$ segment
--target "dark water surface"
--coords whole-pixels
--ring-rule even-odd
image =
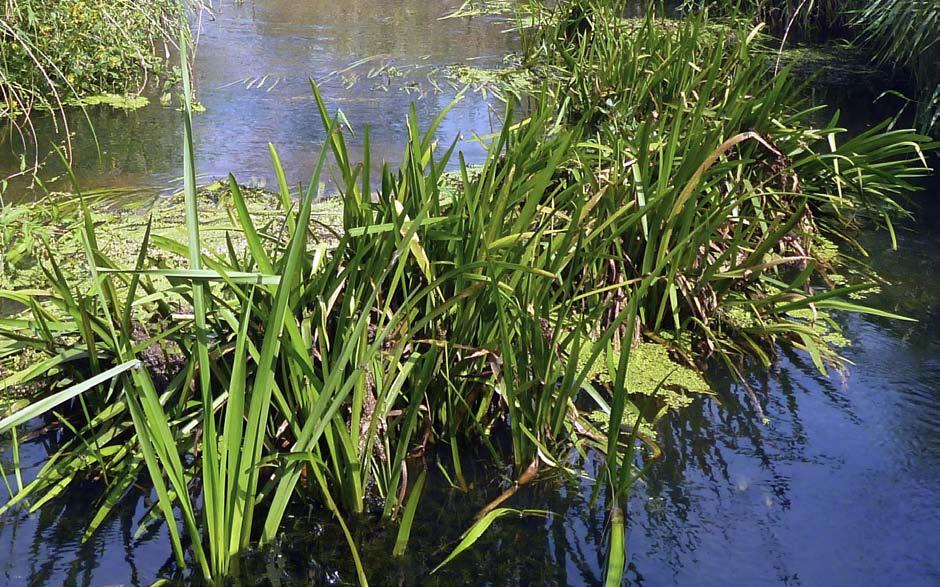
[[[886,235],[865,236],[873,265],[891,283],[869,301],[874,306],[918,319],[917,323],[862,316],[843,317],[847,335],[857,343],[846,354],[855,363],[844,376],[821,377],[805,355],[785,353],[773,369],[751,373],[750,381],[770,422],[764,426],[737,386],[716,373],[712,380],[719,394],[671,418],[659,431],[665,454],[631,496],[629,511],[629,585],[804,585],[809,586],[940,585],[940,254],[940,215],[933,200],[940,192],[935,180],[921,199],[926,207],[910,230],[899,232],[900,251],[892,251]],[[267,0],[221,7],[217,21],[206,25],[199,53],[200,97],[209,110],[197,118],[201,171],[213,176],[239,169],[263,182],[267,175],[266,142],[278,144],[289,169],[308,173],[323,135],[304,80],[377,53],[393,54],[397,62],[452,63],[478,55],[495,64],[513,43],[494,20],[437,21],[447,10],[442,4],[408,0],[381,3]],[[389,559],[396,529],[384,530],[368,520],[350,520],[373,585],[600,585],[607,542],[605,493],[592,503],[593,482],[549,476],[516,494],[507,506],[551,511],[549,518],[500,519],[469,552],[432,577],[427,574],[453,547],[478,511],[508,483],[491,469],[464,464],[474,488],[468,495],[449,488],[429,458],[430,482],[417,516],[409,552],[399,561]],[[91,485],[32,514],[19,510],[0,515],[0,585],[148,585],[159,576],[189,583],[174,570],[164,528],[139,529],[148,505],[136,495],[83,546],[79,540],[101,489]],[[245,556],[243,585],[353,584],[355,576],[344,540],[327,513],[297,503],[276,546]],[[104,113],[96,123],[100,139],[111,148],[104,162],[82,156],[79,167],[86,181],[117,185],[158,184],[178,175],[178,112],[153,108],[137,113]],[[411,97],[394,89],[347,92],[333,79],[324,87],[333,107],[341,107],[355,127],[372,124],[377,150],[393,161],[404,134],[402,120]],[[490,111],[480,99],[467,99],[451,114],[441,136],[488,130]],[[55,439],[46,437],[22,447],[27,477],[41,464]],[[223,85],[247,76],[283,79],[273,90]],[[423,117],[431,116],[448,101],[447,95],[427,94],[418,104]],[[854,121],[863,120],[871,96],[856,94]],[[0,463],[10,471],[10,447],[1,445]]]
[[[348,144],[354,154],[361,152],[363,128],[370,126],[375,166],[400,160],[409,103],[415,102],[420,118],[426,124],[455,98],[456,90],[435,73],[442,65],[497,66],[518,41],[507,20],[486,17],[442,19],[461,5],[460,0],[262,0],[239,2],[214,2],[214,14],[202,18],[195,66],[197,98],[207,109],[194,117],[194,130],[197,143],[197,169],[204,178],[224,177],[234,171],[243,183],[274,184],[267,143],[276,145],[291,184],[308,180],[325,137],[308,80],[317,79],[331,112],[341,109],[357,134]],[[151,106],[130,113],[100,106],[86,109],[96,132],[92,134],[83,113],[76,111],[69,116],[73,137],[73,167],[84,188],[169,188],[182,176],[182,129],[176,94],[171,108],[159,106],[159,92],[150,92]],[[471,91],[447,116],[438,136],[448,142],[461,135],[467,139],[460,145],[471,161],[483,157],[482,148],[470,141],[476,133],[487,134],[501,109]],[[44,178],[62,174],[55,155],[46,154],[50,143],[62,141],[64,135],[55,133],[49,118],[37,122],[38,140],[47,163]],[[6,132],[0,140],[0,178],[18,170],[21,160],[10,150],[10,137]]]

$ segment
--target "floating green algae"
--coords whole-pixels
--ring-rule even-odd
[[[872,79],[884,73],[883,68],[875,66],[862,49],[855,45],[844,44],[811,45],[786,48],[781,51],[777,46],[770,56],[774,69],[790,66],[793,74],[802,77],[814,76],[817,83],[828,86],[843,85],[857,85],[860,79]]]
[[[534,72],[529,69],[523,68],[516,64],[510,63],[503,67],[495,68],[484,68],[467,65],[452,65],[444,69],[446,77],[459,84],[470,86],[475,91],[485,96],[492,94],[505,102],[507,93],[517,98],[535,90],[537,83],[537,78]]]
[[[0,244],[0,289],[26,289],[41,286],[46,281],[42,265],[52,254],[68,278],[83,276],[87,273],[84,250],[80,239],[78,202],[69,194],[54,194],[44,200],[0,209],[0,230],[5,237]],[[186,243],[185,211],[182,194],[154,196],[150,201],[133,206],[103,198],[89,202],[99,247],[105,255],[119,265],[132,267],[140,248],[148,221],[152,222],[152,235]],[[199,190],[199,209],[204,250],[208,255],[227,255],[230,240],[237,249],[244,249],[228,185],[216,181]],[[258,189],[241,187],[242,193],[254,222],[259,230],[277,234],[285,218],[277,195]],[[323,242],[335,238],[336,230],[342,223],[342,208],[338,200],[329,199],[317,204],[313,212],[314,230]],[[185,258],[158,249],[151,243],[150,252],[153,259],[173,267],[185,266]]]
[[[119,94],[106,93],[102,94],[93,95],[71,100],[68,104],[78,106],[92,106],[105,105],[116,109],[132,111],[148,106],[150,102],[148,98],[143,96],[129,94],[125,95]]]
[[[745,306],[728,306],[719,309],[719,315],[722,322],[738,330],[744,330],[758,327],[760,324],[755,312],[750,308]]]
[[[678,363],[670,357],[668,348],[662,344],[653,342],[643,342],[631,349],[626,378],[626,389],[629,394],[655,399],[660,407],[658,413],[641,413],[640,408],[632,401],[624,402],[623,432],[634,432],[648,443],[656,438],[655,425],[666,412],[681,409],[691,404],[696,395],[714,393],[698,371]],[[589,368],[589,379],[608,386],[614,381],[610,370],[615,369],[621,355],[617,350],[604,353]],[[585,415],[586,420],[605,436],[609,428],[610,413],[603,410],[593,410]],[[578,360],[580,369],[587,365],[591,352],[590,348],[582,349]]]
[[[660,343],[644,342],[631,349],[627,371],[626,388],[628,393],[658,398],[667,408],[676,409],[689,405],[693,400],[695,394],[711,394],[712,390],[699,372],[672,359],[667,348]],[[620,358],[620,351],[610,350],[601,355],[590,367],[588,373],[591,380],[607,384],[614,382],[611,370],[616,368]],[[590,347],[583,347],[577,360],[579,369],[587,365],[591,352]]]
[[[656,433],[654,424],[641,417],[639,411],[634,404],[627,401],[622,421],[624,429],[632,430],[635,425],[638,436],[650,439],[656,439]],[[599,410],[589,412],[586,416],[587,420],[596,427],[600,433],[606,435],[609,429],[610,415],[606,412]],[[636,424],[639,417],[639,425]]]
[[[851,341],[844,335],[842,329],[829,312],[806,308],[788,311],[787,315],[792,318],[804,323],[811,328],[818,334],[820,339],[835,348],[845,348],[851,345]]]

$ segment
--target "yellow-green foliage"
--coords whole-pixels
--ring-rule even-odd
[[[116,109],[127,110],[137,110],[150,104],[149,99],[143,96],[106,93],[107,94],[99,94],[78,99],[71,100],[69,104],[84,106],[89,106],[106,105]]]
[[[704,394],[711,393],[711,389],[700,374],[695,370],[680,364],[671,358],[666,347],[657,343],[641,343],[630,352],[626,381],[626,388],[629,393],[654,397],[673,410],[686,406],[692,402],[694,394]],[[611,369],[616,367],[619,361],[619,351],[610,351],[602,356],[591,366],[589,377],[596,381],[608,384],[612,383]],[[584,348],[578,358],[579,368],[585,365],[590,357],[590,349]]]
[[[0,106],[0,118],[19,112],[26,112],[31,104],[55,109],[73,98],[113,93],[119,95],[138,91],[148,72],[159,73],[166,71],[164,44],[183,4],[173,0],[148,0],[126,1],[99,0],[7,0],[0,21],[0,84],[5,100]],[[105,103],[122,102],[106,98]]]

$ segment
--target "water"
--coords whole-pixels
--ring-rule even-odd
[[[857,343],[846,355],[855,363],[844,376],[821,377],[803,354],[784,354],[772,370],[751,372],[750,381],[771,424],[763,425],[739,388],[718,373],[712,375],[718,394],[669,419],[659,431],[665,454],[631,496],[629,507],[629,585],[940,585],[940,399],[940,220],[930,199],[940,193],[940,185],[927,190],[919,223],[899,233],[900,251],[891,251],[886,235],[865,235],[875,268],[892,283],[870,300],[874,306],[919,319],[915,324],[862,316],[843,317],[847,333]],[[482,56],[478,62],[497,64],[513,42],[496,20],[438,21],[449,7],[412,0],[387,1],[379,14],[375,2],[268,1],[223,6],[202,35],[199,59],[199,96],[209,110],[196,118],[201,172],[214,177],[237,169],[241,178],[269,181],[266,142],[276,143],[294,182],[304,180],[323,135],[304,80],[375,54],[395,55],[375,62],[447,64]],[[605,492],[592,502],[593,482],[548,474],[520,492],[506,505],[551,511],[547,518],[500,519],[472,550],[432,577],[427,573],[448,554],[479,509],[506,487],[509,480],[471,454],[464,465],[473,488],[467,495],[447,486],[431,458],[429,485],[417,517],[410,550],[400,561],[389,560],[396,529],[382,529],[368,519],[349,521],[375,585],[598,585],[602,580],[607,540]],[[0,516],[0,585],[148,585],[159,576],[188,581],[172,564],[165,530],[159,526],[140,532],[137,528],[149,505],[133,494],[84,546],[79,539],[101,489],[91,483],[31,515],[17,510]],[[98,186],[163,186],[179,174],[179,113],[155,107],[137,113],[93,112],[105,156],[99,161],[82,133],[76,141],[76,162],[83,181]],[[350,584],[356,579],[345,542],[327,512],[298,502],[276,546],[244,557],[242,583],[249,585]],[[373,81],[361,82],[349,93],[335,77],[323,86],[331,107],[341,107],[356,129],[371,123],[378,158],[396,159],[408,102],[418,96],[372,88]],[[440,135],[487,131],[492,110],[481,99],[469,98],[453,111]],[[27,477],[35,471],[57,439],[49,435],[29,441],[23,448]],[[443,107],[450,95],[427,93],[417,104],[425,120]],[[266,76],[282,80],[270,91],[229,82]],[[855,94],[856,108],[846,119],[861,121],[869,99]],[[10,449],[0,446],[0,461],[9,471]],[[421,72],[392,84],[419,80]],[[586,465],[596,476],[596,461]]]
[[[460,1],[376,0],[272,0],[240,2],[215,2],[215,15],[203,18],[195,67],[197,98],[207,109],[194,117],[198,156],[197,169],[204,178],[224,177],[234,171],[242,182],[273,185],[268,143],[276,145],[291,183],[306,181],[314,168],[324,134],[308,80],[323,80],[320,87],[331,111],[341,109],[357,134],[348,143],[353,154],[361,151],[363,129],[371,127],[374,164],[400,161],[408,105],[414,100],[420,119],[426,124],[454,99],[456,92],[434,72],[450,64],[495,67],[518,42],[506,20],[493,18],[443,19],[461,5]],[[159,92],[151,92],[151,106],[130,113],[103,107],[87,109],[96,134],[91,133],[82,112],[71,113],[73,167],[84,188],[167,189],[181,176],[182,126],[175,95],[173,108],[159,106]],[[483,151],[472,137],[490,132],[503,107],[471,92],[448,115],[438,135],[446,143],[461,135],[467,139],[460,144],[471,161],[482,158]],[[62,175],[56,157],[47,151],[51,142],[61,142],[48,117],[36,123],[45,178]],[[0,178],[18,170],[21,160],[0,141]],[[367,76],[382,67],[396,67],[401,76]],[[330,75],[368,58],[368,62],[341,74]],[[441,87],[439,92],[428,79],[429,75]]]

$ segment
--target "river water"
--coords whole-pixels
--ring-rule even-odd
[[[715,372],[711,380],[719,393],[670,418],[659,431],[665,454],[632,493],[629,506],[629,585],[676,585],[940,585],[940,279],[940,221],[932,198],[940,193],[937,180],[927,185],[918,219],[899,233],[900,250],[893,251],[885,234],[864,236],[875,269],[890,282],[869,303],[916,319],[914,323],[863,316],[842,316],[847,335],[857,343],[845,353],[853,364],[844,375],[821,376],[805,355],[784,353],[775,367],[749,375],[769,422],[763,425],[739,387]],[[216,177],[233,170],[258,182],[270,181],[266,143],[275,142],[289,170],[309,170],[323,135],[304,81],[376,54],[395,55],[375,63],[498,63],[514,42],[493,19],[436,20],[454,6],[410,0],[387,1],[381,14],[365,0],[344,2],[261,0],[220,7],[215,21],[205,25],[199,48],[199,95],[208,111],[196,118],[201,172]],[[517,493],[508,506],[551,511],[547,518],[500,519],[471,550],[433,576],[427,574],[449,552],[480,508],[507,486],[491,469],[464,465],[473,489],[467,494],[449,488],[433,467],[407,555],[398,561],[388,558],[396,533],[364,520],[349,520],[371,579],[376,585],[600,585],[607,542],[604,491],[592,502],[593,482],[549,476]],[[90,486],[31,515],[17,510],[0,517],[0,585],[148,585],[159,576],[187,582],[172,566],[165,529],[137,529],[147,505],[135,496],[84,546],[79,539],[99,488]],[[95,122],[104,157],[76,149],[81,179],[97,186],[163,186],[179,174],[178,112],[154,107],[133,114],[97,112]],[[324,512],[297,506],[275,547],[246,555],[242,582],[247,585],[352,584],[355,576],[343,538]],[[377,152],[394,162],[408,103],[419,96],[361,81],[348,94],[334,77],[323,88],[331,107],[341,107],[354,127],[372,124]],[[442,138],[488,131],[493,110],[484,100],[471,96],[452,113],[441,132]],[[52,440],[45,438],[23,446],[27,474],[42,462]],[[446,105],[450,95],[427,92],[417,104],[425,120]],[[861,124],[873,95],[856,92],[853,116]],[[243,78],[259,79],[270,75],[260,90],[247,82],[225,86]],[[9,471],[9,446],[2,446],[0,458]]]
[[[377,170],[383,161],[400,162],[407,112],[413,101],[422,121],[430,121],[455,98],[457,91],[444,80],[438,68],[451,65],[495,67],[518,42],[509,22],[491,17],[445,19],[462,4],[456,0],[429,2],[421,0],[261,0],[215,2],[214,12],[202,18],[195,64],[197,100],[207,109],[193,118],[198,170],[203,179],[224,177],[233,171],[244,184],[273,185],[273,174],[267,144],[275,144],[291,184],[309,180],[325,135],[309,83],[316,79],[331,111],[341,110],[357,134],[347,142],[353,155],[360,153],[364,127],[371,129],[372,159]],[[70,114],[72,166],[84,189],[146,190],[177,189],[181,171],[182,128],[176,95],[170,108],[159,106],[160,91],[152,91],[150,106],[132,113],[99,106]],[[490,132],[503,109],[471,91],[453,108],[440,128],[439,137],[448,142],[462,136],[460,147],[471,161],[482,158],[483,150],[473,137]],[[58,160],[49,147],[51,143],[64,144],[64,130],[56,134],[51,117],[36,122],[44,179],[63,175]],[[10,148],[11,133],[3,133],[0,143],[0,178],[19,170],[22,154],[32,163],[35,152]],[[14,196],[24,197],[22,181],[13,185]]]

